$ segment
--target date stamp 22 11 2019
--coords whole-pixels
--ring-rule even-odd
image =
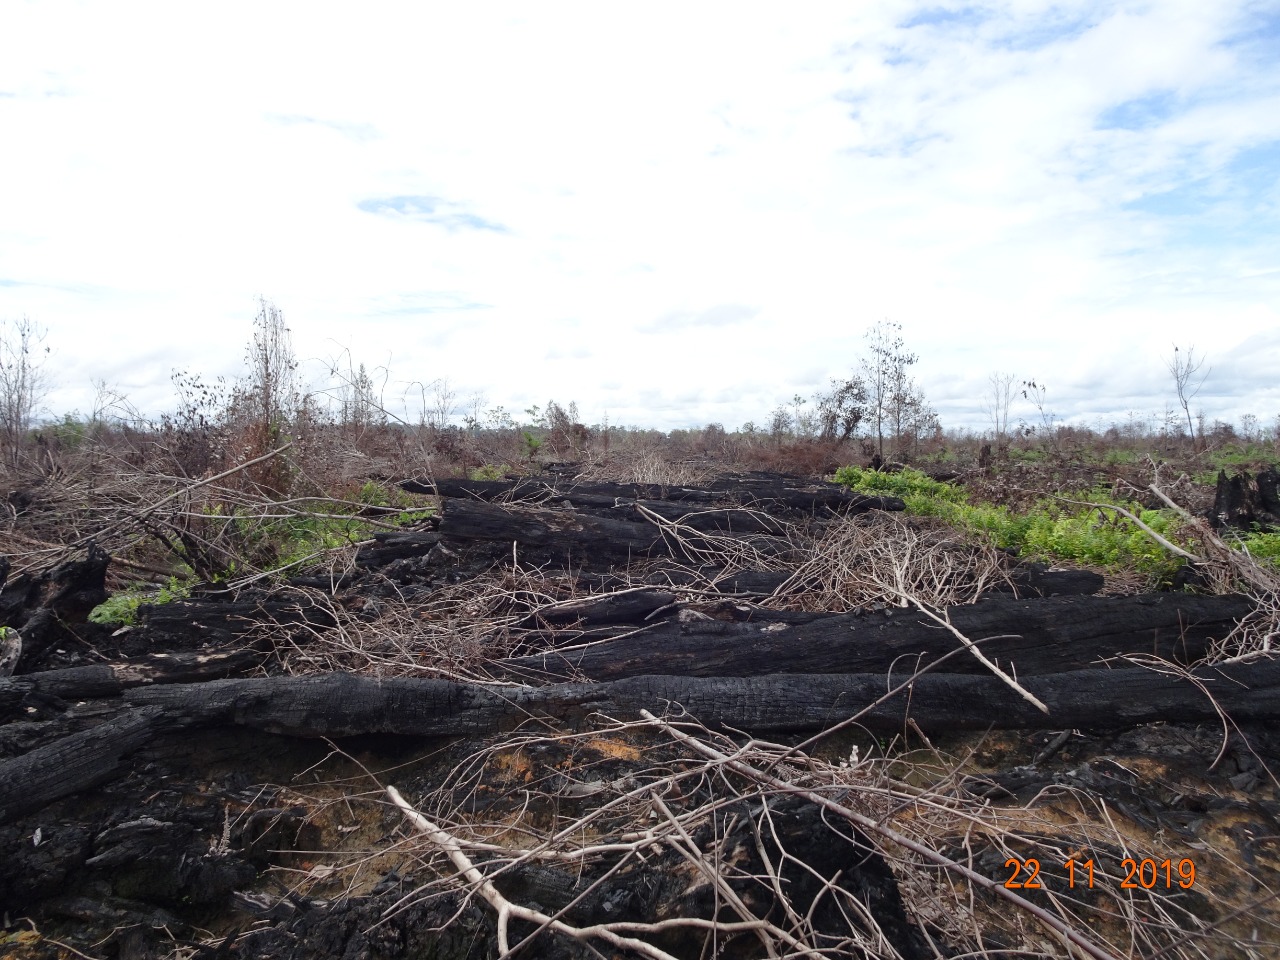
[[[1195,862],[1187,857],[1179,860],[1146,858],[1140,860],[1126,858],[1121,861],[1121,870],[1126,874],[1119,884],[1122,889],[1191,888],[1196,882]],[[1011,889],[1044,889],[1044,884],[1041,878],[1041,862],[1034,858],[1009,858],[1004,865],[1011,873],[1002,886]],[[1095,886],[1095,863],[1094,859],[1078,860],[1072,858],[1063,862],[1063,870],[1067,876],[1068,887],[1073,888],[1079,885],[1091,888]]]

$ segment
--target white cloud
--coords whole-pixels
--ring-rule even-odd
[[[1276,27],[1248,3],[994,3],[972,6],[892,3],[806,5],[801,12],[736,4],[435,7],[226,4],[206,13],[166,4],[28,4],[9,7],[0,47],[0,126],[12,146],[0,152],[0,319],[29,315],[47,324],[59,355],[57,407],[88,406],[88,378],[116,373],[150,410],[165,404],[170,366],[234,373],[260,293],[284,308],[302,356],[326,357],[346,345],[402,382],[443,376],[514,411],[552,396],[617,421],[667,427],[764,420],[775,404],[852,366],[866,325],[890,316],[922,357],[918,376],[942,411],[974,426],[987,372],[1003,368],[1049,379],[1067,414],[1163,406],[1160,376],[1132,378],[1136,358],[1155,358],[1172,342],[1196,342],[1231,367],[1237,346],[1275,327],[1280,280],[1274,265],[1280,203],[1275,176],[1238,167],[1242,153],[1280,144],[1280,69],[1258,52]],[[1277,399],[1247,351],[1211,415],[1234,416]]]

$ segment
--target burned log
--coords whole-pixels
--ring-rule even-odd
[[[525,548],[536,548],[560,557],[576,557],[586,554],[595,559],[624,561],[666,553],[661,536],[652,525],[618,520],[601,519],[572,511],[534,508],[529,506],[509,507],[478,501],[455,499],[446,503],[440,526],[440,535],[448,540],[461,541],[474,540],[516,543]]]
[[[525,504],[507,505],[457,499],[446,502],[438,533],[446,543],[455,545],[476,541],[515,544],[522,553],[526,551],[538,562],[546,559],[598,567],[669,555],[697,556],[701,552],[719,552],[736,541],[746,549],[768,556],[782,555],[793,548],[786,538],[769,534],[719,531],[713,524],[711,533],[682,524],[674,526],[659,518],[658,524],[595,516],[568,508],[541,508]]]
[[[241,599],[195,598],[158,605],[143,605],[139,611],[141,626],[150,641],[176,649],[203,649],[226,646],[265,623],[283,626],[306,625],[328,629],[336,624],[330,608],[302,594],[291,599]]]
[[[1247,530],[1257,525],[1265,530],[1280,529],[1280,472],[1272,467],[1259,472],[1255,477],[1246,472],[1228,478],[1225,471],[1219,471],[1214,503],[1208,518],[1213,526],[1220,528],[1224,526]]]
[[[642,620],[647,616],[676,602],[676,594],[648,587],[640,587],[564,601],[540,608],[520,626],[533,627],[545,625],[629,623]]]
[[[424,531],[382,532],[374,533],[373,542],[362,546],[358,551],[355,560],[357,566],[368,569],[376,569],[398,560],[420,557],[429,553],[441,540],[441,534],[431,530]]]
[[[302,737],[340,737],[374,733],[439,736],[485,734],[541,715],[583,724],[596,714],[631,717],[641,709],[682,708],[706,724],[762,732],[820,730],[865,709],[864,725],[880,731],[901,729],[908,716],[924,730],[1063,728],[1117,729],[1155,721],[1184,722],[1218,718],[1222,710],[1237,720],[1273,720],[1280,715],[1280,661],[1262,660],[1187,671],[1187,676],[1138,667],[1080,670],[1019,679],[1022,684],[1051,708],[1047,717],[994,676],[928,673],[916,677],[902,692],[880,703],[889,688],[912,678],[912,671],[901,667],[887,673],[840,675],[774,675],[751,677],[642,676],[601,684],[560,684],[543,687],[474,685],[442,680],[399,678],[381,681],[343,673],[301,678],[261,678],[138,688],[125,692],[122,701],[141,710],[159,710],[172,723],[185,727],[231,724]]]
[[[166,724],[160,708],[132,709],[89,729],[68,736],[18,757],[0,762],[0,824],[36,811],[59,799],[112,780],[124,772],[126,759],[153,739]]]
[[[69,624],[83,623],[90,610],[107,599],[105,576],[111,557],[91,541],[83,559],[66,560],[48,571],[37,574],[24,573],[5,582],[0,594],[0,625],[20,629],[22,642],[13,663],[11,673],[20,674],[35,668],[49,649],[71,636],[67,628]]]
[[[117,776],[126,758],[162,731],[231,725],[305,738],[390,734],[432,737],[487,734],[513,728],[539,715],[580,726],[599,716],[634,718],[641,710],[687,712],[705,724],[767,734],[803,732],[828,727],[861,713],[859,723],[871,731],[900,731],[909,717],[924,732],[995,729],[1118,729],[1149,722],[1193,722],[1218,718],[1224,712],[1236,721],[1280,719],[1280,662],[1268,660],[1192,670],[1186,676],[1140,668],[1084,670],[1019,678],[1023,686],[1050,708],[1047,716],[994,676],[929,673],[913,677],[906,668],[878,674],[822,675],[803,674],[748,677],[639,676],[602,684],[563,684],[539,687],[473,685],[434,679],[372,679],[343,673],[301,678],[260,678],[134,688],[119,697],[120,714],[100,725],[0,764],[0,823]],[[885,695],[898,684],[905,688],[892,696]]]
[[[778,509],[809,514],[828,512],[851,513],[874,509],[903,511],[905,504],[898,498],[855,494],[838,485],[776,474],[758,473],[723,477],[704,485],[674,485],[631,483],[573,482],[557,478],[523,478],[503,481],[439,480],[432,483],[410,480],[400,483],[407,492],[488,501],[503,500],[543,501],[568,498],[573,505],[608,508],[629,502],[653,500],[682,505],[713,505],[728,502],[767,512]]]
[[[906,658],[924,665],[956,649],[960,642],[936,622],[914,610],[812,616],[804,622],[755,608],[745,608],[746,623],[709,620],[662,622],[628,634],[621,639],[496,661],[494,672],[515,679],[588,679],[604,681],[658,672],[701,677],[736,677],[776,673],[876,673]],[[1073,670],[1126,654],[1146,654],[1189,665],[1205,657],[1213,641],[1224,639],[1255,606],[1247,597],[1158,594],[1132,597],[1062,597],[1020,600],[996,598],[947,610],[952,625],[981,646],[987,657],[1013,666],[1019,676]],[[981,673],[987,668],[968,655],[948,660],[948,673]]]
[[[228,650],[159,654],[117,663],[97,664],[47,671],[0,679],[0,719],[16,715],[33,699],[51,698],[66,701],[113,697],[132,687],[162,683],[186,683],[223,678],[247,668],[263,658],[251,649],[237,648]]]
[[[1098,593],[1105,584],[1105,578],[1095,571],[1080,569],[1052,569],[1041,563],[1025,563],[1011,571],[1010,578],[1014,591],[1019,597],[1039,597],[1092,595]]]

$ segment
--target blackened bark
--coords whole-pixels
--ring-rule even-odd
[[[657,673],[704,677],[791,673],[879,673],[905,658],[925,665],[961,645],[953,635],[917,611],[897,610],[885,613],[816,616],[807,622],[779,622],[767,611],[755,611],[750,622],[695,621],[659,623],[615,641],[496,661],[495,672],[517,679],[584,678],[601,681]],[[1070,671],[1125,654],[1148,654],[1186,664],[1204,658],[1212,641],[1225,638],[1254,605],[1245,597],[1156,594],[1131,597],[1069,597],[1025,600],[995,599],[948,609],[952,624],[980,646],[987,657],[1013,667],[1019,676]],[[982,673],[988,669],[968,653],[950,658],[945,669],[952,673]]]

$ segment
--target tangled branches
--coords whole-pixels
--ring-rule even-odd
[[[531,734],[473,755],[418,809],[392,786],[387,795],[421,836],[416,849],[438,877],[394,906],[387,918],[417,901],[444,896],[476,897],[495,911],[498,956],[509,957],[537,940],[539,953],[550,949],[547,938],[579,944],[587,957],[593,941],[649,958],[698,956],[907,958],[1011,951],[1023,956],[1158,957],[1249,956],[1250,943],[1226,932],[1237,917],[1191,882],[1126,885],[1122,861],[1176,858],[1170,837],[1149,839],[1117,820],[1101,799],[1066,787],[1008,807],[997,807],[973,793],[976,782],[940,755],[911,767],[909,782],[892,763],[852,753],[837,761],[758,740],[736,741],[681,718],[664,719],[645,712],[638,723],[611,722],[602,730],[571,735]],[[1024,888],[1006,882],[1013,869],[1034,862],[1043,874]],[[1202,870],[1230,868],[1185,845],[1183,859],[1198,858]]]
[[[817,538],[793,574],[774,593],[770,605],[824,612],[846,612],[878,604],[908,606],[916,602],[935,608],[971,603],[997,586],[1010,584],[1004,555],[987,545],[960,542],[954,529],[913,519],[909,520],[890,514],[844,516],[831,521],[825,534]]]

